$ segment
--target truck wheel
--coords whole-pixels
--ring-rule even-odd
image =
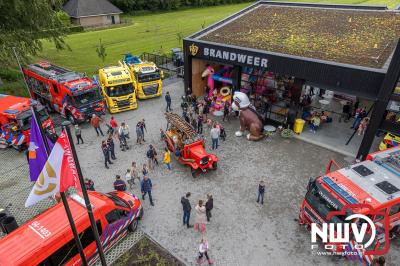
[[[192,168],[191,169],[191,173],[193,178],[196,178],[197,177],[196,172],[196,170]]]
[[[216,170],[218,166],[217,162],[213,162],[212,166],[212,170]]]
[[[129,224],[128,229],[130,232],[135,232],[137,230],[138,226],[138,219],[135,219]]]

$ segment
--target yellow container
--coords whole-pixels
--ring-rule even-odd
[[[300,119],[296,119],[294,124],[293,131],[298,134],[302,133],[303,129],[304,129],[305,121],[306,120]]]

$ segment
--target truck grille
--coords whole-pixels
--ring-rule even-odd
[[[321,227],[322,225],[322,224],[320,220],[313,214],[313,212],[306,207],[304,207],[304,210],[307,215],[312,219],[312,222],[314,222],[320,225]]]
[[[118,107],[126,107],[130,105],[130,101],[128,100],[122,100],[117,102]]]
[[[158,89],[158,84],[153,84],[151,85],[143,86],[143,91],[145,95],[153,95],[157,93]]]

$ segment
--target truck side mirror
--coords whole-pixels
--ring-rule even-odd
[[[160,74],[160,76],[163,81],[164,78],[164,73],[161,69]]]

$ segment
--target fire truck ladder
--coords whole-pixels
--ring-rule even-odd
[[[183,118],[176,114],[174,113],[168,112],[164,114],[168,123],[175,127],[182,132],[190,139],[194,140],[199,137],[197,133],[190,124],[186,122]]]

